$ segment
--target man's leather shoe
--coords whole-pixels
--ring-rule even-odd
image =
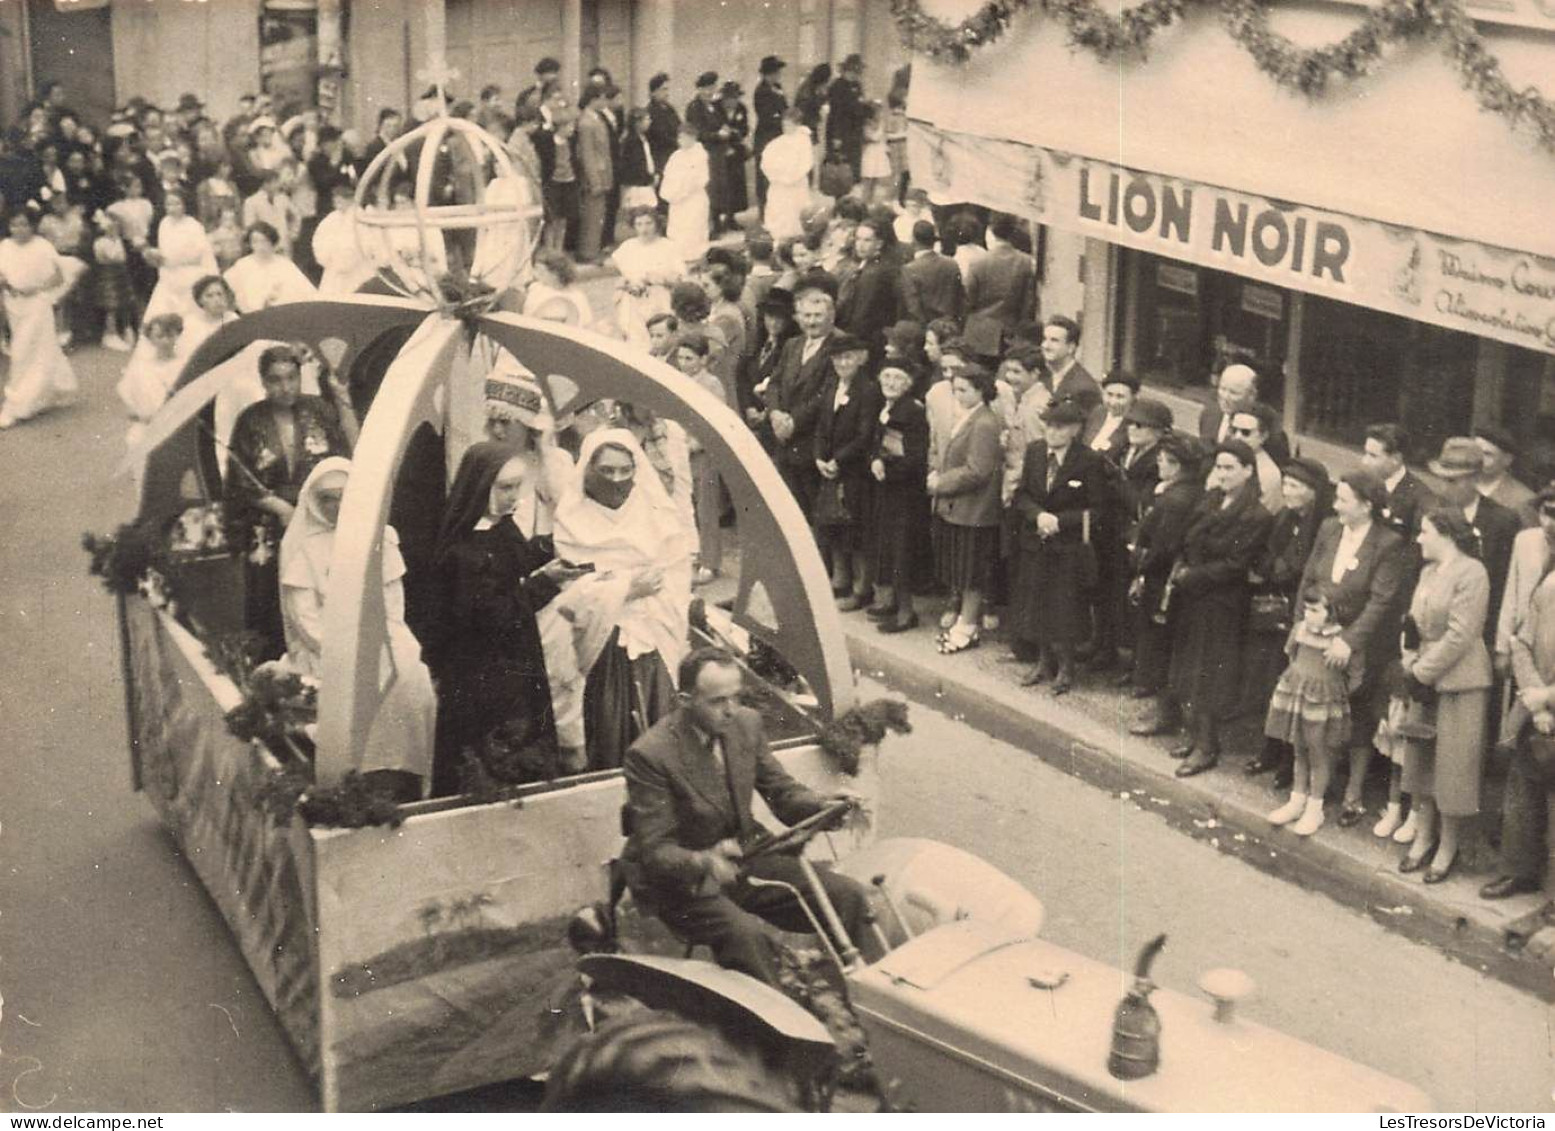
[[[1536,881],[1520,877],[1502,875],[1482,886],[1479,892],[1480,899],[1497,900],[1509,898],[1517,895],[1534,893],[1541,890],[1541,885]]]
[[[1345,828],[1352,827],[1358,823],[1365,814],[1364,806],[1354,803],[1344,803],[1338,816],[1337,821],[1338,825]]]
[[[1130,734],[1142,737],[1150,737],[1174,733],[1180,728],[1176,720],[1157,713],[1140,720],[1129,726],[1128,730]]]
[[[1073,688],[1073,680],[1072,673],[1066,670],[1060,670],[1054,680],[1050,689],[1053,696],[1058,697],[1066,694]]]
[[[1020,686],[1029,688],[1037,686],[1052,677],[1052,671],[1038,663],[1019,680]]]
[[[898,611],[893,607],[884,607],[872,604],[866,611],[866,616],[869,620],[879,622],[894,619]]]
[[[1169,757],[1176,759],[1184,759],[1189,757],[1194,754],[1197,749],[1196,742],[1191,738],[1176,745],[1168,751]]]
[[[1219,760],[1218,755],[1196,755],[1177,767],[1174,773],[1177,778],[1188,778],[1205,772],[1215,767]]]
[[[841,598],[836,601],[836,606],[839,611],[846,612],[851,612],[866,608],[868,604],[867,598],[856,594],[849,593],[846,597]]]

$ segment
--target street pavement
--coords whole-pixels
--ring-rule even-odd
[[[0,738],[6,769],[0,800],[0,1108],[8,1112],[94,1110],[312,1110],[315,1096],[203,890],[130,784],[113,602],[86,573],[80,532],[110,530],[134,512],[128,484],[108,478],[122,451],[123,421],[111,389],[123,357],[89,349],[75,354],[84,404],[0,435],[0,510],[8,535],[0,544],[0,630],[6,645],[0,665]],[[884,748],[882,834],[939,838],[981,855],[1036,891],[1049,909],[1045,936],[1092,957],[1126,967],[1143,941],[1160,930],[1171,936],[1155,974],[1166,985],[1191,993],[1200,972],[1224,964],[1246,970],[1260,987],[1247,1015],[1416,1083],[1448,1110],[1552,1110],[1555,1046],[1546,1004],[1350,909],[1221,851],[1213,836],[1187,836],[1149,796],[1098,787],[1063,770],[1063,757],[1011,745],[919,705],[913,734]],[[607,300],[608,279],[588,286]]]

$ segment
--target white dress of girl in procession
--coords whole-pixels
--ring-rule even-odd
[[[167,313],[177,313],[186,317],[193,313],[196,305],[192,291],[194,284],[202,278],[217,272],[218,267],[214,251],[201,221],[186,212],[186,201],[180,194],[169,192],[165,202],[166,214],[158,225],[155,257],[158,268],[158,278],[144,315],[146,321]]]
[[[376,275],[375,265],[359,248],[356,232],[356,208],[350,196],[336,193],[334,209],[322,219],[313,233],[311,247],[315,260],[324,269],[318,292],[323,295],[351,294]]]
[[[803,235],[802,213],[810,201],[810,175],[813,163],[814,146],[800,112],[791,110],[784,115],[782,135],[769,143],[762,153],[761,168],[769,183],[764,223],[775,241]]]
[[[421,646],[405,623],[403,580],[406,570],[393,527],[383,529],[382,572],[386,618],[386,645],[380,660],[380,690],[384,696],[368,730],[360,773],[389,769],[418,775],[423,796],[430,779],[437,704],[428,669],[420,658]],[[306,480],[280,546],[280,582],[288,664],[300,673],[316,679],[322,675],[325,602],[340,502],[351,472],[350,460],[334,456],[320,462]]]
[[[0,414],[0,429],[10,427],[52,407],[74,401],[78,387],[74,372],[58,341],[53,305],[66,282],[59,257],[52,244],[37,235],[35,222],[27,212],[18,209],[9,219],[9,238],[0,241],[0,287],[11,337],[9,375]]]
[[[621,244],[610,258],[621,274],[621,284],[616,296],[617,325],[628,342],[646,351],[649,345],[647,322],[651,316],[670,311],[670,289],[686,272],[678,245],[660,234],[658,215],[652,207],[639,207],[631,211],[629,220],[635,235]]]
[[[710,201],[708,196],[709,168],[707,152],[698,140],[694,130],[683,126],[678,137],[679,148],[667,160],[659,191],[660,195],[669,205],[667,237],[675,245],[684,261],[691,262],[700,258],[708,246],[710,215]]]

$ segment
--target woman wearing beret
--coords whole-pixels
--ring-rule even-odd
[[[1275,516],[1267,540],[1252,570],[1253,600],[1243,672],[1244,678],[1239,714],[1261,716],[1267,710],[1272,693],[1289,661],[1285,647],[1292,624],[1300,616],[1299,586],[1319,528],[1330,510],[1332,487],[1326,468],[1316,460],[1295,457],[1285,466],[1282,477],[1282,506]],[[1287,762],[1290,747],[1266,737],[1261,751],[1243,769],[1250,777]]]
[[[1251,597],[1250,572],[1267,540],[1272,517],[1261,503],[1259,485],[1254,476],[1256,453],[1245,443],[1233,438],[1217,447],[1208,489],[1187,532],[1181,557],[1172,575],[1171,622],[1174,648],[1169,671],[1170,695],[1174,703],[1188,710],[1191,720],[1190,738],[1170,753],[1184,760],[1175,772],[1177,777],[1192,777],[1219,763],[1221,724],[1234,713],[1240,688],[1243,642]]]

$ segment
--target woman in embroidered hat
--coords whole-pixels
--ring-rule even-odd
[[[548,540],[553,532],[555,506],[572,475],[574,465],[571,456],[557,445],[558,424],[546,402],[538,380],[505,351],[500,351],[492,369],[487,375],[484,388],[485,438],[513,446],[525,457],[528,466],[512,514],[526,538]]]

